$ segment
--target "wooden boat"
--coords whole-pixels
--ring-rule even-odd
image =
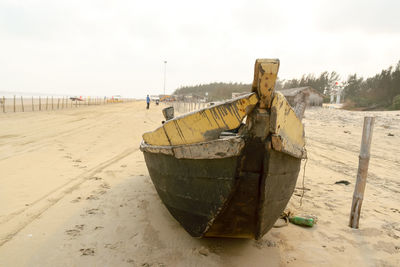
[[[273,90],[279,66],[279,59],[257,59],[255,66],[255,75],[251,93],[223,103],[209,107],[166,121],[163,125],[152,132],[145,133],[140,147],[143,152],[150,176],[161,199],[171,214],[185,229],[192,237],[210,237],[261,238],[274,224],[286,206],[294,190],[302,158],[305,157],[303,125],[282,94]],[[241,123],[246,117],[246,124]]]

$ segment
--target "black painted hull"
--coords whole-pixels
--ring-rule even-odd
[[[156,153],[144,152],[145,160],[153,183],[161,199],[172,215],[185,229],[188,233],[195,237],[221,237],[252,238],[259,239],[271,228],[286,206],[293,192],[299,172],[301,160],[288,155],[268,148],[265,144],[254,141],[248,142],[240,155],[216,159],[178,159],[171,155]]]

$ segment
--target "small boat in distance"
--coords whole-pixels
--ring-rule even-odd
[[[163,125],[151,132],[145,133],[140,148],[143,153],[150,176],[161,199],[171,214],[192,237],[223,237],[259,239],[272,227],[286,206],[294,190],[300,168],[301,159],[305,157],[305,145],[303,125],[292,108],[281,93],[274,91],[280,61],[276,59],[257,59],[255,65],[254,79],[251,92],[243,96],[168,120]],[[246,117],[246,123],[241,123]]]

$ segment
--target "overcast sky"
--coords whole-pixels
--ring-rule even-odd
[[[180,86],[221,81],[251,83],[255,58],[279,58],[281,62],[279,77],[283,79],[298,78],[305,73],[317,73],[335,70],[346,80],[348,74],[357,73],[366,77],[397,63],[400,59],[400,0],[376,0],[256,1],[220,1],[216,0],[186,1],[171,0],[159,1],[113,0],[78,1],[44,0],[37,1],[0,0],[0,91],[31,92],[101,96],[118,94],[140,98],[146,95],[163,93],[164,71],[164,60],[167,60],[166,92],[170,93]]]

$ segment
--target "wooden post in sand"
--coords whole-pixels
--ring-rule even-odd
[[[370,149],[375,118],[373,117],[364,117],[364,122],[360,153],[359,158],[359,163],[356,183],[353,195],[352,208],[351,206],[350,219],[349,226],[358,230],[359,226],[360,213],[364,196],[365,189],[369,163],[370,155]]]
[[[39,111],[41,111],[41,97],[39,95]]]
[[[32,111],[34,111],[34,99],[32,95]]]
[[[22,112],[24,112],[24,107],[23,98],[21,95],[21,102]]]
[[[14,112],[16,112],[16,96],[14,95],[13,109]]]
[[[2,101],[3,99],[2,103],[3,113],[5,113],[5,98],[3,95]]]

